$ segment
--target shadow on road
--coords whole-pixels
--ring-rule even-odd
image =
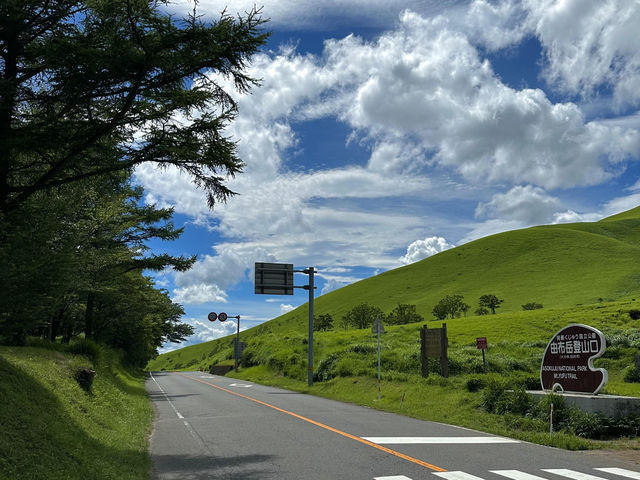
[[[268,455],[245,455],[220,458],[205,456],[171,455],[153,455],[154,468],[151,476],[152,480],[171,480],[175,479],[188,480],[222,479],[227,480],[262,480],[272,478],[279,478],[279,474],[276,469],[254,468],[248,466],[248,464],[266,463],[265,467],[272,463],[275,457]]]

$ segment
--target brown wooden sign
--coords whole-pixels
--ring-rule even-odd
[[[442,376],[449,377],[448,366],[448,340],[446,327],[446,323],[442,323],[442,328],[436,328],[428,329],[426,325],[420,330],[421,346],[421,354],[422,376],[426,378],[429,374],[428,367],[428,357],[440,358]]]
[[[547,346],[543,357],[541,369],[541,383],[543,390],[553,390],[560,389],[565,391],[597,394],[607,382],[608,376],[607,370],[600,368],[596,369],[593,365],[593,360],[601,356],[607,347],[604,335],[598,330],[592,327],[580,324],[572,324],[562,329],[554,335]]]

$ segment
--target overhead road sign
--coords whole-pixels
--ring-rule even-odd
[[[280,295],[293,295],[294,289],[294,275],[293,264],[266,263],[262,262],[255,262],[255,294]]]

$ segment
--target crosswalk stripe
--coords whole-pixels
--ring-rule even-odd
[[[613,474],[630,478],[637,480],[640,480],[640,473],[633,471],[620,468],[594,468],[597,470],[612,474]]]
[[[447,480],[484,480],[479,477],[460,471],[449,471],[447,472],[432,472],[436,475]]]
[[[399,476],[390,476],[378,477],[374,477],[374,480],[412,480],[411,478],[401,475],[397,475]]]
[[[513,480],[547,480],[542,477],[530,474],[516,470],[492,470],[489,472],[509,478]]]
[[[573,480],[605,480],[601,477],[597,476],[575,471],[567,469],[542,469],[543,471],[562,476],[569,478]]]

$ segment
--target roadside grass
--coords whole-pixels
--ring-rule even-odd
[[[37,479],[60,480],[83,479],[145,479],[149,477],[151,463],[148,451],[148,436],[151,428],[152,410],[144,386],[143,376],[123,368],[118,353],[101,348],[97,359],[91,360],[83,355],[75,355],[52,349],[32,347],[0,347],[0,432],[0,479]],[[90,367],[98,372],[89,392],[84,391],[73,378],[78,367]]]
[[[457,425],[490,433],[568,449],[621,448],[640,448],[638,438],[618,438],[605,441],[588,439],[566,432],[557,432],[550,436],[548,424],[540,420],[509,413],[501,414],[488,413],[481,406],[484,386],[493,378],[513,388],[540,389],[539,370],[544,349],[552,335],[569,323],[585,323],[600,329],[606,335],[608,347],[604,357],[595,361],[595,366],[607,368],[610,380],[602,393],[640,396],[640,383],[624,382],[624,373],[640,350],[640,321],[631,319],[627,311],[640,307],[639,301],[620,301],[568,308],[534,310],[446,320],[449,342],[450,378],[439,376],[440,367],[436,359],[430,359],[430,375],[426,380],[421,377],[419,330],[424,323],[385,327],[387,332],[381,339],[382,399],[377,401],[377,339],[369,329],[316,332],[314,340],[314,386],[307,387],[307,334],[268,323],[240,334],[247,344],[239,374],[231,371],[227,376],[331,398],[422,419]],[[233,351],[230,337],[189,347],[161,356],[149,365],[148,369],[187,370],[206,369],[213,364],[233,364]],[[488,372],[484,372],[481,352],[476,348],[475,337],[488,337],[489,349],[486,353]],[[441,326],[442,322],[426,322],[430,328]]]

